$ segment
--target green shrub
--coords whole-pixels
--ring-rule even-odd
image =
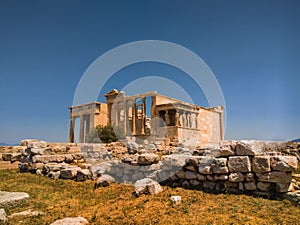
[[[119,128],[121,127],[114,126],[114,127],[110,125],[107,125],[103,126],[97,126],[96,128],[92,128],[88,134],[86,135],[85,142],[90,143],[101,143],[99,142],[105,143],[109,143],[117,141],[120,139],[124,139],[125,137],[123,129]]]

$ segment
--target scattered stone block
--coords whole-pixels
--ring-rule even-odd
[[[163,190],[159,183],[158,182],[153,180],[149,178],[146,178],[139,180],[135,182],[134,186],[135,188],[135,192],[136,196],[139,196],[143,194],[147,194],[154,195],[159,193],[163,191]]]
[[[170,199],[173,205],[177,205],[181,204],[182,198],[181,200],[181,196],[171,196]]]
[[[150,165],[156,163],[158,163],[159,159],[159,156],[157,154],[151,153],[147,153],[139,155],[137,159],[137,163],[140,165]]]
[[[256,173],[262,173],[269,172],[271,171],[270,166],[270,157],[268,156],[254,156],[252,160],[252,171]]]
[[[29,196],[27,193],[23,192],[10,192],[0,191],[0,208],[8,209],[22,206],[29,203]]]
[[[230,156],[228,162],[228,167],[230,172],[251,172],[251,166],[250,161],[248,156]]]
[[[139,148],[138,144],[134,142],[127,142],[126,146],[127,148],[128,153],[131,154],[136,154]]]
[[[96,189],[100,187],[106,187],[110,185],[111,183],[115,183],[115,179],[111,176],[106,174],[104,174],[98,178],[94,186],[94,189]]]
[[[89,223],[85,218],[81,217],[76,217],[72,218],[66,218],[58,220],[57,220],[54,222],[49,225],[82,225],[89,224]]]
[[[5,210],[2,208],[0,208],[0,224],[5,224],[7,221],[7,216]]]

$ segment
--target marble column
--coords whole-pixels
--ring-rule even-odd
[[[83,115],[81,116],[80,117],[80,126],[79,139],[79,143],[83,143],[84,141],[84,124],[85,120]]]

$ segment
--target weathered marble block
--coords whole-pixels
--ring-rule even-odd
[[[254,156],[252,160],[252,171],[256,173],[262,173],[269,172],[271,171],[270,164],[270,157],[268,156]]]
[[[228,167],[230,172],[251,172],[251,166],[250,161],[248,156],[230,156],[228,162]]]
[[[257,173],[258,181],[266,182],[277,183],[290,183],[292,179],[292,174],[290,173],[283,172],[277,171],[274,171],[270,172],[261,174]]]
[[[273,170],[282,171],[294,171],[297,169],[298,163],[297,158],[294,156],[272,156],[270,159],[271,167]]]

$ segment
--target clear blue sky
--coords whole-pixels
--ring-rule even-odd
[[[221,86],[226,102],[228,118],[227,122],[226,139],[256,139],[289,140],[300,136],[300,75],[300,1],[221,1],[66,1],[29,1],[0,0],[0,127],[0,142],[16,143],[25,138],[37,138],[49,141],[64,141],[68,139],[69,113],[67,107],[71,105],[76,87],[81,77],[89,65],[100,55],[113,48],[128,42],[153,39],[173,42],[188,48],[200,56],[213,71]],[[102,91],[101,94],[113,88],[121,88],[131,81],[145,75],[156,75],[170,78],[198,96],[203,95],[186,75],[172,67],[156,63],[142,63],[127,67],[115,74]],[[204,106],[208,103],[200,96],[194,102]],[[104,100],[100,94],[99,101]]]

